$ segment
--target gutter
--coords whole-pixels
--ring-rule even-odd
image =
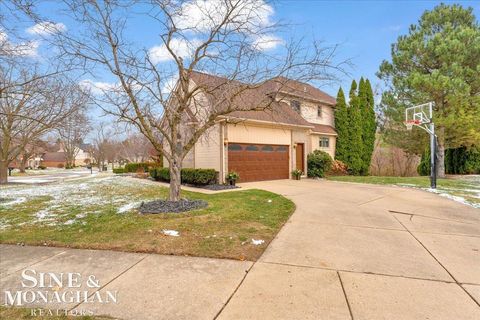
[[[267,124],[276,126],[291,127],[296,127],[301,128],[310,129],[314,128],[314,126],[306,125],[288,124],[288,123],[277,122],[262,120],[256,120],[252,119],[235,117],[229,116],[220,116],[218,117],[228,122],[230,120],[238,120],[239,122],[254,123],[263,124]]]

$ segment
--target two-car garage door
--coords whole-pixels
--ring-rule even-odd
[[[229,143],[228,148],[228,171],[236,171],[240,176],[240,182],[259,181],[264,180],[289,179],[289,145],[283,145],[250,144],[234,143]]]

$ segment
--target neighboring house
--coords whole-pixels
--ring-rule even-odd
[[[219,172],[219,180],[224,181],[227,173],[233,171],[239,173],[241,182],[282,179],[289,179],[292,169],[299,169],[306,174],[307,168],[307,155],[317,149],[325,151],[334,157],[337,133],[334,128],[334,115],[335,99],[322,91],[308,84],[282,78],[276,78],[243,98],[241,102],[247,104],[251,101],[259,101],[267,97],[274,100],[269,110],[261,111],[236,111],[218,119],[218,123],[207,132],[194,146],[184,160],[183,167],[188,168],[213,168]],[[193,81],[206,87],[227,81],[223,78],[196,72],[193,75]],[[207,94],[206,98],[212,106],[218,103],[216,94]],[[286,84],[280,86],[279,82]]]
[[[65,167],[66,163],[66,157],[65,153],[61,144],[60,143],[58,151],[52,152],[45,152],[42,156],[41,165],[47,167],[54,167],[56,168],[61,167]],[[90,153],[88,150],[89,144],[81,144],[78,149],[79,149],[77,154],[75,158],[75,166],[84,166],[90,162],[92,158]]]
[[[66,164],[66,159],[65,154],[62,150],[61,152],[45,152],[42,156],[42,158],[41,165],[45,167],[55,167],[53,168],[64,167]]]

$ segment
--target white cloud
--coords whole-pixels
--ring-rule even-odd
[[[0,31],[0,54],[15,56],[38,57],[38,50],[40,43],[39,41],[30,41],[15,43],[9,41],[7,33],[1,30]]]
[[[87,79],[79,81],[79,85],[82,87],[90,90],[94,94],[100,94],[104,93],[108,91],[114,91],[119,89],[119,84],[113,83],[103,82],[99,82],[88,79]]]
[[[284,43],[283,39],[273,35],[263,35],[257,37],[253,40],[252,47],[257,50],[261,51],[265,51],[274,49],[278,46]]]
[[[216,0],[193,0],[182,4],[180,14],[174,16],[174,24],[180,29],[189,29],[198,32],[208,32],[212,27],[220,24],[229,10],[225,2]],[[267,4],[262,0],[242,0],[238,4],[237,8],[233,12],[231,20],[228,24],[229,29],[238,27],[247,28],[251,31],[255,31],[258,27],[262,28],[272,24],[270,19],[274,12],[273,8]]]
[[[191,57],[194,53],[195,48],[201,44],[200,40],[196,39],[192,39],[190,42],[184,39],[177,39],[173,38],[170,43],[170,47],[175,54],[176,55],[185,59]],[[154,64],[167,61],[174,59],[163,43],[162,45],[153,47],[149,50],[148,55],[151,60]]]
[[[35,35],[43,36],[52,35],[58,33],[64,32],[67,30],[66,26],[62,23],[56,23],[45,21],[36,24],[26,30],[28,34]]]

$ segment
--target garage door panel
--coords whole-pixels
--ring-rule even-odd
[[[241,182],[282,179],[287,179],[289,176],[289,161],[288,146],[282,145],[272,145],[250,144],[230,143],[228,151],[228,163],[229,171],[235,171],[239,173]]]

